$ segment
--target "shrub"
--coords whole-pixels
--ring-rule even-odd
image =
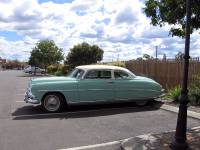
[[[191,78],[193,78],[193,82],[190,84],[189,89],[188,97],[191,105],[199,105],[200,107],[200,75],[196,75]],[[181,93],[181,87],[179,86],[177,86],[169,90],[168,91],[168,92],[166,96],[166,97],[174,100],[174,102],[178,102],[178,99]]]
[[[62,75],[67,75],[69,71],[69,67],[67,65],[60,65],[58,69],[57,72],[60,72]],[[58,74],[59,74],[59,73]]]
[[[56,71],[54,75],[57,76],[63,76],[63,75],[62,71],[58,70],[59,71]]]
[[[189,96],[190,104],[193,105],[200,105],[200,75],[195,75],[191,78],[193,78],[193,81],[189,88]]]
[[[196,87],[197,88],[192,87],[194,88],[191,88],[189,92],[189,96],[190,104],[193,105],[200,105],[200,88]]]
[[[47,67],[47,72],[50,74],[54,74],[58,69],[58,65],[51,65]]]
[[[47,67],[47,71],[50,75],[51,74],[58,76],[62,76],[63,74],[63,76],[68,74],[69,70],[69,67],[67,65],[63,65],[59,64],[60,65],[51,65]]]
[[[169,90],[168,91],[166,97],[172,99],[174,102],[178,102],[179,97],[181,93],[181,89],[180,85],[177,86]]]

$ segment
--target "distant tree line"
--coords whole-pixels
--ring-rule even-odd
[[[156,57],[155,59],[153,56],[152,56],[148,54],[143,54],[143,56],[141,57],[139,57],[135,60],[156,60]],[[184,53],[180,52],[179,52],[175,55],[174,60],[183,60],[184,58]],[[160,60],[168,60],[168,59],[165,53],[164,53],[162,57],[162,58],[159,59]],[[157,59],[157,61],[158,59],[157,57]]]
[[[28,63],[17,60],[7,60],[5,64],[4,62],[2,65],[2,69],[13,69],[20,70],[24,69],[24,68],[27,64]]]

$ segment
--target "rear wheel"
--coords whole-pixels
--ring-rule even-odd
[[[48,94],[44,97],[44,98],[42,102],[43,109],[47,112],[57,112],[61,111],[64,107],[64,103],[65,105],[63,97],[59,94],[57,93],[50,93]]]
[[[136,104],[139,106],[145,106],[148,102],[148,100],[139,100],[135,102],[137,103]]]

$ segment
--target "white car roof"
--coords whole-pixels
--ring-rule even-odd
[[[128,69],[121,67],[109,65],[84,65],[80,66],[76,67],[76,68],[85,70],[96,69],[106,69],[117,70],[128,71]]]
[[[81,69],[85,71],[96,69],[103,69],[116,70],[120,70],[125,72],[129,74],[130,76],[130,77],[134,78],[135,76],[132,72],[125,68],[117,66],[107,65],[81,65],[83,66],[78,66],[75,68],[80,69]]]

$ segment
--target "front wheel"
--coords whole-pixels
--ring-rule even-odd
[[[43,109],[47,112],[57,112],[61,111],[64,107],[64,101],[63,97],[59,94],[55,93],[49,93],[51,94],[47,94],[44,98],[42,102]]]

